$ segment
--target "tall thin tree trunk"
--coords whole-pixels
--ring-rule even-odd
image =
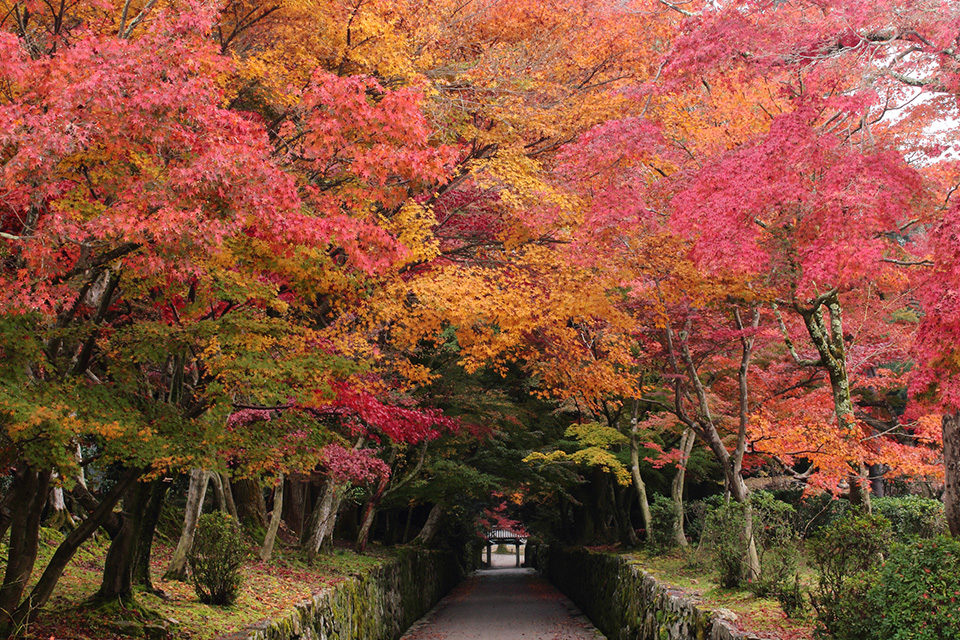
[[[76,521],[68,509],[66,503],[63,488],[60,486],[55,486],[50,489],[49,507],[52,512],[47,521],[47,526],[56,529],[71,528],[76,525]],[[53,477],[56,478],[56,473]]]
[[[304,540],[304,532],[307,524],[305,514],[308,510],[309,484],[302,480],[288,477],[285,490],[284,511],[283,518],[287,527],[294,531]]]
[[[218,510],[229,514],[228,502],[226,498],[223,480],[219,473],[212,471],[209,474],[209,479],[213,482],[215,496]]]
[[[955,537],[960,538],[960,412],[944,415],[942,422],[943,434],[943,451],[945,470],[945,481],[944,504],[946,517],[950,533]]]
[[[273,550],[282,515],[284,490],[284,478],[283,474],[279,474],[275,487],[273,497],[273,504],[268,528],[261,548],[259,554],[260,559],[265,562],[270,560]]]
[[[746,560],[749,577],[755,581],[761,576],[761,566],[754,533],[753,511],[748,489],[740,475],[731,478],[731,496],[744,507],[744,539],[747,540]]]
[[[231,483],[229,476],[225,474],[219,474],[220,479],[226,503],[226,510],[229,515],[239,522],[240,520],[233,494]]]
[[[639,402],[635,400],[634,403],[629,436],[630,454],[630,468],[634,486],[640,508],[646,539],[650,540],[652,533],[652,518],[645,485],[640,472],[639,459],[638,420]]]
[[[11,507],[16,493],[11,487],[3,496],[2,500],[0,500],[0,540],[3,539],[10,525],[13,515],[13,511]]]
[[[817,298],[810,309],[795,305],[795,309],[799,312],[820,358],[815,364],[823,367],[827,372],[830,382],[836,416],[843,438],[858,438],[854,413],[854,408],[847,368],[842,319],[842,309],[837,292],[833,291]],[[864,462],[852,459],[849,463],[851,470],[848,476],[850,487],[850,501],[868,513],[872,513],[868,475]],[[791,344],[787,343],[796,362],[801,362]],[[829,315],[829,323],[824,312],[825,307]]]
[[[671,495],[674,505],[674,512],[673,532],[675,543],[679,546],[687,548],[688,544],[684,529],[684,491],[686,466],[695,443],[696,435],[692,429],[688,428],[683,431],[680,444],[681,458],[677,468],[677,472],[672,482],[671,489]]]
[[[169,566],[163,578],[167,580],[185,580],[187,576],[187,558],[193,543],[198,519],[202,509],[209,477],[208,471],[198,468],[191,470],[185,513],[183,529]]]

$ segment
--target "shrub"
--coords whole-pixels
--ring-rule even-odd
[[[747,574],[746,555],[748,542],[744,534],[745,516],[745,508],[743,504],[731,501],[719,506],[708,513],[704,525],[704,539],[713,551],[714,559],[719,572],[719,583],[725,587],[736,587],[742,584]]]
[[[957,640],[960,636],[960,550],[960,541],[942,535],[931,540],[917,540],[893,546],[880,572],[880,578],[871,586],[868,596],[872,608],[879,616],[873,621],[876,628],[875,637],[887,640]]]
[[[189,555],[189,560],[192,570],[191,578],[197,595],[201,602],[220,605],[229,605],[236,601],[242,582],[240,569],[248,555],[239,525],[233,518],[222,512],[216,512],[201,515],[198,521],[194,543]]]
[[[831,493],[823,493],[803,497],[796,502],[795,507],[794,527],[802,538],[815,537],[825,528],[829,526],[850,512],[852,508],[851,504],[847,499],[834,497]]]
[[[704,528],[708,514],[723,503],[723,495],[714,495],[704,499],[685,502],[685,531],[690,540],[699,541],[703,538]]]
[[[874,498],[872,503],[875,511],[889,520],[891,524],[894,537],[899,540],[915,537],[930,538],[946,533],[947,529],[943,505],[939,500],[910,495],[899,497]]]
[[[774,498],[770,492],[760,491],[750,495],[753,508],[753,529],[757,550],[761,565],[760,579],[749,582],[750,589],[758,596],[779,595],[782,590],[788,589],[792,580],[794,591],[799,589],[798,567],[799,563],[799,538],[794,527],[795,510],[793,506]],[[788,605],[795,612],[801,605]],[[788,593],[783,596],[789,600],[795,593]]]
[[[663,552],[676,546],[673,528],[677,511],[676,503],[670,498],[660,495],[656,495],[654,501],[650,504],[651,522],[652,531],[649,532],[648,542],[654,552]]]
[[[798,570],[794,571],[793,575],[789,577],[783,582],[779,586],[775,593],[775,595],[783,611],[788,617],[793,618],[797,617],[806,610],[806,602]]]
[[[836,640],[862,640],[870,636],[874,622],[866,596],[876,579],[876,568],[883,552],[890,544],[890,523],[884,516],[849,513],[824,529],[820,538],[812,542],[811,547],[815,564],[819,573],[817,584],[811,598],[818,620],[818,635]]]

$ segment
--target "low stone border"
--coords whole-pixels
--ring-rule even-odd
[[[462,574],[455,554],[447,552],[401,549],[396,557],[362,575],[345,579],[296,604],[291,611],[277,618],[265,620],[242,631],[224,636],[219,640],[397,640],[407,628],[428,611],[461,580]]]
[[[693,597],[683,591],[663,584],[623,556],[580,549],[561,549],[554,547],[538,547],[536,554],[537,569],[580,607],[609,640],[771,640],[738,629],[719,612],[705,610],[698,607]]]

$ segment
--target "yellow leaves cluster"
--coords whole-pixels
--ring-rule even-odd
[[[581,467],[598,468],[613,475],[618,484],[625,486],[630,484],[631,480],[630,474],[625,466],[610,449],[627,443],[627,438],[614,429],[596,423],[572,424],[566,431],[566,437],[577,439],[580,448],[572,453],[567,453],[561,450],[555,450],[547,452],[533,452],[524,458],[523,462],[530,464],[545,465],[569,462]]]
[[[406,264],[429,261],[440,255],[440,244],[433,231],[436,220],[434,213],[429,206],[422,205],[409,199],[391,219],[382,218],[382,226],[399,240],[408,250],[408,254],[402,264]]]

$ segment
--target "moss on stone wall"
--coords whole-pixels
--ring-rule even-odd
[[[346,579],[295,605],[290,612],[277,618],[263,621],[239,633],[226,636],[220,640],[396,640],[414,622],[421,617],[463,577],[454,553],[400,548],[396,558],[374,568],[366,574]]]
[[[625,558],[614,554],[588,551],[583,549],[562,549],[555,547],[537,547],[536,563],[538,570],[579,606],[609,640],[756,640],[757,636],[736,630],[732,624],[710,611],[702,610],[686,593],[663,584]]]

